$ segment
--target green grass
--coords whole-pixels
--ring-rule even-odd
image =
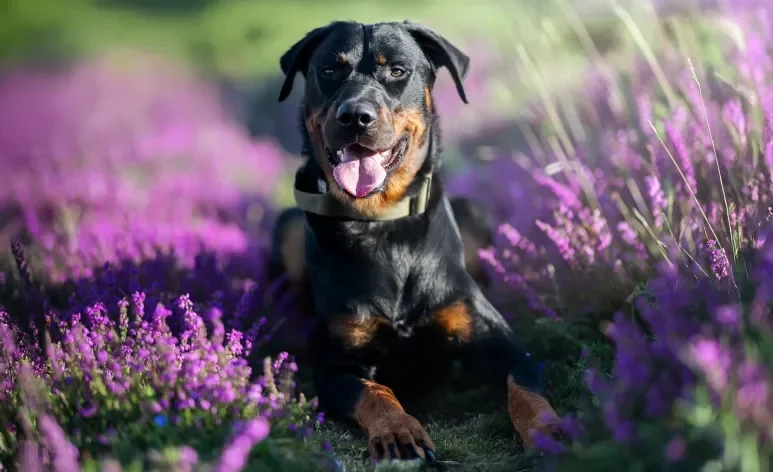
[[[507,471],[532,470],[539,461],[533,453],[525,453],[506,412],[505,403],[486,388],[472,388],[461,391],[443,389],[432,396],[432,408],[409,412],[417,417],[437,446],[438,460],[452,462],[459,470],[480,471]],[[375,469],[369,463],[367,439],[356,427],[330,421],[311,437],[313,441],[331,441],[335,452],[347,471],[365,471]],[[561,392],[551,391],[550,400],[559,412],[574,411],[581,400],[581,386],[576,384],[577,380],[582,381],[583,367],[579,363],[562,382]],[[400,470],[418,470],[418,466],[399,464]],[[380,464],[375,470],[390,470]]]
[[[513,465],[513,458],[519,454],[520,446],[503,408],[490,408],[486,411],[475,411],[474,406],[478,406],[482,392],[478,390],[460,394],[446,394],[444,400],[453,404],[455,410],[450,416],[440,411],[426,412],[422,415],[417,415],[436,445],[439,460],[455,462],[469,470],[493,470],[489,467],[500,465],[504,467]],[[315,435],[315,439],[330,441],[346,469],[350,471],[373,470],[369,463],[367,441],[359,430],[331,422]]]
[[[506,412],[505,399],[487,387],[471,385],[465,377],[453,376],[447,383],[434,392],[416,409],[408,409],[422,424],[436,445],[438,460],[445,461],[451,470],[478,471],[538,471],[541,463],[539,454],[524,450]],[[529,350],[546,362],[548,399],[559,414],[575,413],[592,407],[593,399],[585,385],[585,373],[589,366],[580,355],[582,347],[588,348],[595,359],[601,359],[601,367],[605,372],[611,368],[612,352],[610,345],[600,341],[599,334],[584,327],[582,320],[569,326],[561,326],[548,322],[535,323],[526,321],[517,329]],[[408,462],[378,464],[375,468],[370,463],[366,436],[354,425],[331,420],[312,436],[312,442],[330,441],[339,460],[348,472],[392,470],[419,470],[419,465]],[[302,365],[298,381],[303,391],[311,396],[314,392],[309,386],[309,370]]]

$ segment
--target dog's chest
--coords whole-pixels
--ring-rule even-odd
[[[403,303],[411,304],[430,286],[425,282],[447,271],[448,261],[442,256],[448,253],[437,245],[430,247],[422,234],[398,237],[387,234],[375,235],[367,234],[345,234],[330,244],[321,238],[315,238],[307,246],[308,273],[315,291],[315,296],[319,296],[322,303],[345,304],[351,308],[369,301],[376,304],[391,318],[399,312]],[[335,306],[330,309],[340,309],[345,307]]]
[[[333,340],[351,355],[358,356],[375,361],[384,356],[394,356],[403,353],[442,349],[454,345],[454,339],[449,338],[449,333],[435,324],[430,316],[423,316],[416,319],[404,318],[392,320],[382,316],[364,314],[333,317],[327,321],[327,327],[328,333]]]

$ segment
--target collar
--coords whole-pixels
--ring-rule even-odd
[[[382,213],[371,217],[363,215],[342,204],[328,191],[321,193],[312,193],[300,191],[294,186],[294,195],[297,207],[307,212],[323,216],[334,217],[366,221],[388,221],[422,214],[427,210],[431,189],[432,171],[424,177],[418,193],[414,196],[404,198],[395,205]]]

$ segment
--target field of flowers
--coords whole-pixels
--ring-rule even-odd
[[[490,297],[514,324],[531,351],[546,362],[552,400],[572,441],[541,438],[539,451],[522,451],[503,411],[470,413],[480,401],[450,389],[442,412],[425,419],[441,459],[457,462],[460,470],[679,471],[768,472],[773,465],[773,9],[745,7],[731,14],[704,14],[700,29],[678,20],[663,20],[664,42],[657,50],[639,40],[638,53],[611,63],[589,49],[592,72],[573,91],[540,94],[519,118],[484,112],[498,71],[496,58],[473,54],[486,67],[474,69],[468,82],[476,123],[463,122],[452,84],[443,82],[436,91],[450,160],[445,181],[451,194],[473,196],[489,208],[497,224],[495,244],[479,254],[491,279]],[[280,283],[267,283],[267,248],[274,213],[286,200],[288,177],[299,161],[274,138],[249,136],[215,86],[166,59],[139,53],[102,54],[58,70],[16,67],[0,76],[0,242],[0,342],[0,470],[38,471],[201,470],[368,470],[364,439],[345,427],[325,420],[305,382],[305,368],[293,355],[307,323]],[[637,43],[637,30],[620,18]],[[416,463],[378,467],[417,468]]]

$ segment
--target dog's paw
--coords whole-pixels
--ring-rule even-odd
[[[545,398],[534,392],[518,386],[513,382],[509,382],[508,411],[512,422],[516,430],[521,437],[524,447],[534,448],[540,435],[558,440],[564,438],[560,426],[560,418]]]
[[[368,429],[370,457],[372,461],[391,460],[395,459],[404,460],[422,459],[428,462],[436,461],[434,444],[418,420],[406,413],[401,412],[381,419]]]

